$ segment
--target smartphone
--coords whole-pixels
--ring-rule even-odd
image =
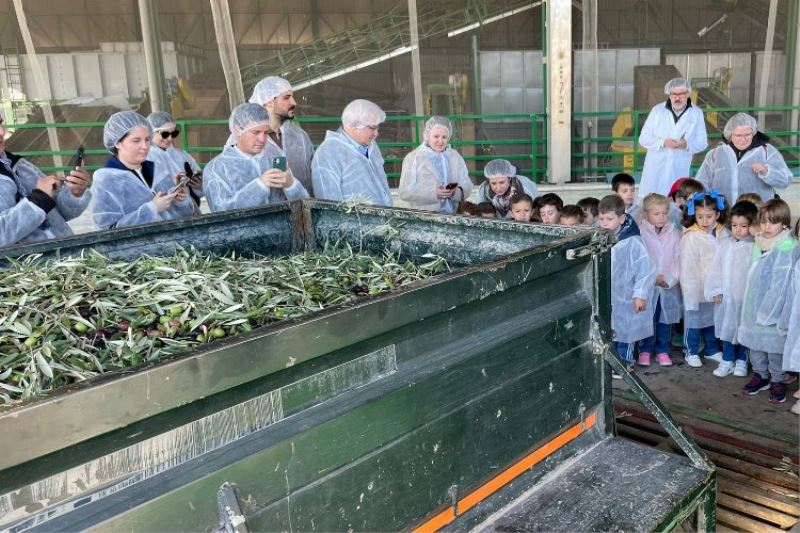
[[[180,188],[186,185],[187,185],[191,178],[187,175],[181,175],[177,185],[171,189],[170,188],[169,194],[173,194],[174,193]]]
[[[184,162],[184,171],[186,176],[190,179],[194,177],[194,173],[192,168],[189,162]]]
[[[286,171],[287,165],[287,161],[285,156],[277,156],[272,158],[271,163],[272,163],[272,167],[278,169],[282,171]]]
[[[447,190],[451,190],[457,187],[459,185],[456,183],[449,183],[445,185],[445,187]]]
[[[76,167],[82,166],[84,157],[84,153],[85,151],[84,146],[80,145],[76,152],[70,161],[69,166],[69,170],[72,170]]]

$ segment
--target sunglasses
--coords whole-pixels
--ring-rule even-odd
[[[162,138],[163,139],[167,139],[168,137],[172,137],[173,139],[177,138],[180,134],[180,129],[176,129],[170,132],[166,131],[159,131],[159,133]]]

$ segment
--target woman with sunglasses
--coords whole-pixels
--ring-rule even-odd
[[[188,183],[190,195],[198,207],[204,194],[203,190],[202,171],[199,165],[191,155],[175,145],[181,131],[171,113],[160,111],[150,113],[147,118],[153,131],[153,148],[150,152],[148,159],[154,162],[163,155],[163,162],[169,166],[172,174],[179,173],[186,173],[187,163],[192,172],[192,176]]]
[[[160,161],[155,162],[146,160],[151,149],[152,130],[146,118],[132,111],[122,111],[112,115],[105,124],[103,134],[103,144],[112,154],[104,167],[95,172],[91,209],[96,226],[102,230],[125,226],[150,223],[192,216],[196,207],[189,197],[185,187],[178,183],[178,174],[173,172]]]

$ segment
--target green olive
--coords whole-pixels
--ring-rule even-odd
[[[30,336],[32,337],[28,337],[24,342],[24,345],[29,348],[31,348],[35,346],[38,342],[38,337]]]
[[[88,327],[85,323],[81,322],[74,322],[72,326],[75,331],[79,333],[84,333],[88,331]]]
[[[172,319],[172,317],[167,315],[162,315],[159,319],[160,324],[168,324]]]
[[[173,305],[169,310],[170,315],[174,317],[176,317],[182,314],[184,310],[182,306],[178,305]]]
[[[221,338],[225,337],[226,334],[223,328],[213,328],[210,332],[211,336],[215,337],[216,338]]]

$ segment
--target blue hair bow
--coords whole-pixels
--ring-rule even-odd
[[[715,200],[717,209],[719,211],[723,211],[725,207],[725,197],[716,189],[712,189],[707,192],[698,192],[691,196],[687,201],[687,215],[691,216],[695,216],[695,201],[703,201],[707,196]]]

